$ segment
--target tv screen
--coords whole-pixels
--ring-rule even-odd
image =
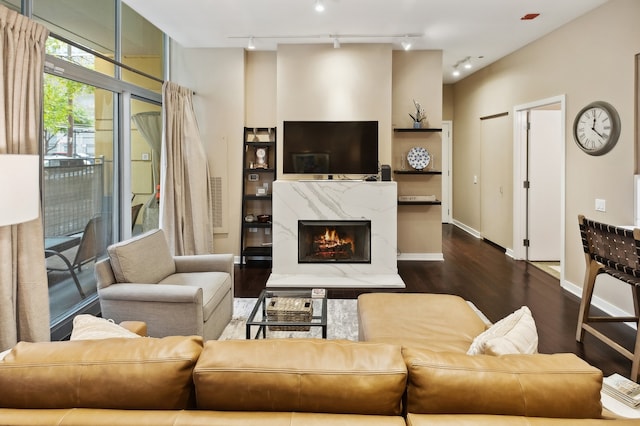
[[[283,121],[283,173],[293,174],[378,174],[378,121]]]

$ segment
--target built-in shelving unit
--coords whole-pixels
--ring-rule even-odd
[[[394,170],[394,174],[398,178],[399,192],[401,193],[409,187],[408,191],[417,192],[414,188],[418,186],[423,187],[428,185],[423,185],[416,182],[409,182],[410,176],[425,176],[425,177],[442,175],[442,171],[433,168],[435,166],[432,162],[425,170],[407,169],[398,169]],[[414,143],[419,142],[420,145],[425,145],[430,152],[432,148],[429,145],[433,143],[430,134],[442,132],[442,128],[394,128],[393,131],[398,134],[408,134],[406,135],[397,135],[397,139],[394,143],[400,145],[405,138],[411,138],[411,134],[420,139],[413,138]],[[398,206],[417,206],[436,206],[441,205],[441,201],[437,200],[435,201],[398,201]],[[438,187],[441,188],[441,180],[437,179]],[[401,155],[405,156],[405,150],[401,149]],[[436,141],[440,144],[440,139]]]
[[[240,265],[243,266],[251,259],[271,261],[272,255],[272,195],[273,183],[276,179],[276,127],[260,128],[245,127],[243,133],[244,148],[243,157],[242,213],[241,220],[241,254]],[[259,221],[259,215],[266,215],[269,219],[265,221]]]

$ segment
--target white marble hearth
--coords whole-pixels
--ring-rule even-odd
[[[404,283],[397,272],[397,187],[395,182],[378,182],[325,180],[323,181],[277,181],[273,183],[273,250],[272,273],[267,282],[268,287],[329,287],[366,288],[405,288]],[[371,220],[371,263],[298,263],[298,224],[298,220]]]

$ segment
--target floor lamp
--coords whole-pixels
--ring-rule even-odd
[[[0,159],[0,198],[2,205],[0,209],[0,227],[26,222],[39,218],[39,199],[40,195],[39,186],[39,169],[40,161],[38,155],[1,154]]]

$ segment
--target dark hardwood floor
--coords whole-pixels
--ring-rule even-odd
[[[439,293],[456,294],[474,303],[491,321],[495,322],[524,305],[528,306],[534,316],[539,336],[539,352],[544,353],[572,352],[603,371],[605,376],[616,372],[629,378],[631,365],[630,361],[587,333],[583,343],[575,342],[575,336],[579,304],[579,298],[561,288],[558,280],[525,261],[516,261],[505,255],[504,250],[489,243],[474,237],[453,225],[443,225],[443,246],[444,262],[401,261],[397,263],[399,272],[407,287],[400,291],[410,293]],[[270,272],[269,267],[249,265],[243,268],[235,267],[235,297],[256,297],[264,287]],[[633,346],[635,333],[631,328],[621,324],[602,324],[604,328],[624,346],[631,350]],[[329,298],[356,298],[360,293],[386,291],[378,289],[328,289]]]

